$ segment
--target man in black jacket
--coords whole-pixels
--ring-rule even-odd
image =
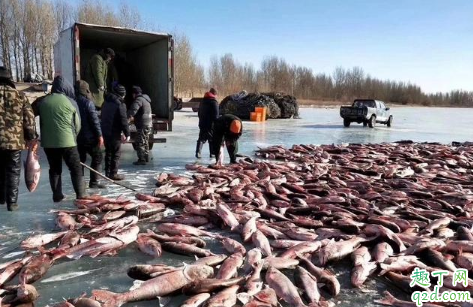
[[[128,117],[129,119],[133,118],[137,130],[137,134],[135,142],[135,147],[137,152],[138,160],[132,164],[137,165],[146,165],[149,160],[149,139],[152,123],[151,104],[151,100],[148,95],[142,93],[142,89],[138,86],[133,86],[132,90],[133,100],[134,100],[128,112]]]
[[[219,107],[218,103],[216,99],[217,92],[214,88],[210,88],[209,92],[205,93],[204,98],[200,104],[198,113],[199,119],[199,130],[200,128],[199,136],[196,147],[196,158],[201,158],[201,152],[202,148],[206,141],[209,141],[210,158],[213,156],[212,131],[214,121],[218,118],[219,114]]]
[[[126,93],[125,89],[122,85],[118,84],[113,88],[113,91],[107,95],[101,110],[101,127],[105,145],[105,168],[106,176],[113,180],[124,180],[124,175],[118,175],[118,167],[119,163],[121,142],[125,142],[129,140],[130,136],[126,107],[124,100]]]
[[[226,114],[218,118],[214,121],[212,138],[213,152],[215,154],[217,161],[217,165],[220,165],[220,160],[221,148],[225,142],[230,158],[230,163],[236,163],[236,155],[238,151],[238,140],[242,134],[242,121],[236,116],[230,114]]]
[[[76,83],[76,99],[79,109],[81,120],[81,129],[77,137],[78,149],[81,163],[86,163],[88,153],[91,157],[91,169],[100,170],[100,166],[103,158],[101,148],[104,144],[101,128],[100,121],[94,104],[92,98],[88,83],[82,80],[78,80]],[[98,182],[97,174],[93,172],[90,172],[89,188],[104,188],[106,187]]]

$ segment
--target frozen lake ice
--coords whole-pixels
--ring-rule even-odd
[[[301,119],[271,120],[264,123],[244,122],[244,133],[240,141],[240,153],[251,156],[256,148],[279,144],[287,146],[294,144],[375,143],[406,140],[450,143],[454,141],[472,141],[473,130],[471,126],[473,115],[473,109],[441,108],[394,107],[392,111],[394,116],[393,128],[388,128],[380,124],[373,130],[354,123],[350,128],[344,128],[337,109],[313,108],[301,108]],[[43,306],[60,301],[64,298],[78,297],[84,292],[90,295],[92,289],[104,288],[119,292],[129,289],[134,281],[127,277],[126,270],[134,264],[147,263],[164,263],[170,265],[180,265],[183,261],[192,262],[192,258],[164,252],[162,258],[152,259],[138,251],[134,243],[114,257],[85,258],[75,261],[61,260],[52,267],[44,278],[35,284],[41,296],[36,306]],[[50,232],[55,230],[55,216],[50,210],[59,208],[73,208],[73,196],[69,175],[66,170],[63,178],[64,192],[69,196],[66,201],[58,205],[52,202],[48,179],[46,156],[41,152],[41,160],[42,172],[39,186],[33,194],[28,192],[22,179],[19,198],[20,211],[8,214],[5,207],[0,206],[0,263],[23,256],[18,246],[21,240],[34,233],[41,232]],[[137,167],[131,164],[137,158],[130,144],[122,147],[121,172],[126,175],[125,183],[146,193],[151,193],[154,186],[154,177],[162,171],[180,173],[185,172],[184,165],[194,162],[195,143],[198,135],[197,114],[188,109],[176,112],[172,131],[161,134],[168,139],[166,144],[156,144],[152,151],[153,159],[148,167]],[[378,291],[387,288],[381,280],[370,279],[366,292],[350,289],[348,264],[337,270],[342,284],[342,293],[334,300],[341,303],[337,306],[370,306],[372,301],[380,296]],[[108,196],[132,195],[128,190],[108,184],[108,188],[99,192]],[[204,146],[202,163],[210,163],[208,156],[208,147]],[[167,306],[178,306],[184,297],[177,297]],[[132,306],[156,306],[156,302],[144,302]],[[221,247],[216,244],[209,244],[213,252],[221,251]]]

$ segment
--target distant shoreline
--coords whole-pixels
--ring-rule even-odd
[[[319,108],[334,109],[339,108],[342,106],[350,106],[353,102],[330,101],[318,100],[312,100],[298,99],[299,107],[302,108]],[[386,105],[390,107],[390,106],[398,108],[400,107],[404,107],[408,108],[411,107],[434,108],[458,108],[471,109],[471,107],[460,106],[440,105],[430,105],[410,104],[406,105],[397,103],[392,103],[386,102]]]

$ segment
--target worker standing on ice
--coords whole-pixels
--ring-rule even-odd
[[[30,148],[36,144],[35,120],[32,108],[26,97],[21,95],[15,88],[10,72],[3,67],[0,67],[0,204],[7,204],[8,211],[14,211],[18,209],[18,188],[20,179],[21,163],[21,150],[25,149],[25,141]]]
[[[106,176],[113,180],[123,180],[124,176],[118,174],[118,170],[120,155],[121,142],[127,142],[130,138],[130,134],[127,115],[126,106],[124,100],[126,94],[126,90],[124,86],[117,84],[114,87],[111,93],[107,94],[101,113],[101,125],[105,146],[105,168]]]
[[[128,117],[131,121],[132,117],[137,130],[137,133],[135,144],[138,160],[132,164],[136,165],[146,165],[149,160],[149,138],[152,124],[151,101],[150,97],[147,95],[142,93],[142,89],[138,86],[133,86],[132,91],[133,102],[130,107],[128,111]]]
[[[99,109],[101,108],[104,101],[104,94],[106,90],[107,81],[108,63],[115,57],[115,52],[110,48],[106,48],[93,56],[89,61],[86,72],[86,76],[85,81],[89,84],[95,106]]]
[[[215,154],[217,161],[217,165],[220,165],[222,160],[220,156],[224,152],[221,152],[224,142],[230,157],[230,163],[236,163],[236,155],[238,151],[238,140],[242,134],[242,122],[239,118],[235,116],[230,114],[226,114],[216,119],[213,125],[213,137],[212,135],[213,153]]]
[[[78,148],[81,163],[85,163],[87,159],[87,155],[90,155],[91,159],[91,168],[100,171],[100,167],[103,159],[101,148],[104,144],[101,128],[100,121],[94,104],[91,100],[92,98],[88,83],[80,79],[76,84],[76,98],[80,113],[81,121],[81,130],[77,138]],[[100,184],[96,173],[90,172],[89,188],[105,188],[104,184]],[[85,171],[83,167],[81,171]]]
[[[198,114],[199,118],[199,130],[200,128],[199,136],[196,147],[196,158],[201,158],[201,152],[202,148],[206,141],[210,142],[209,143],[210,157],[214,156],[213,155],[212,130],[214,121],[218,118],[219,114],[219,106],[217,100],[216,101],[217,92],[213,87],[207,92],[205,93],[204,98],[201,102],[199,108]]]
[[[81,127],[81,122],[78,107],[75,100],[74,89],[72,85],[61,76],[57,76],[53,82],[51,93],[35,101],[32,105],[35,115],[39,115],[40,119],[41,139],[41,144],[46,154],[50,168],[49,173],[50,184],[53,194],[53,202],[61,202],[65,197],[62,191],[62,160],[64,160],[69,169],[72,183],[77,199],[85,198],[85,187],[76,139]]]

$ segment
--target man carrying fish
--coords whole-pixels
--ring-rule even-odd
[[[57,76],[53,82],[51,93],[37,100],[32,104],[33,110],[40,118],[41,140],[41,144],[46,154],[50,168],[49,173],[50,184],[53,194],[53,202],[61,202],[65,197],[62,191],[62,161],[63,159],[69,169],[72,183],[76,195],[76,199],[83,199],[86,195],[82,169],[76,139],[81,127],[80,115],[77,104],[75,100],[74,88],[68,81],[61,76]]]
[[[88,83],[82,80],[78,80],[76,84],[76,96],[81,118],[81,130],[78,135],[77,139],[80,162],[85,163],[87,159],[87,154],[91,156],[91,168],[95,170],[100,170],[100,166],[103,158],[101,148],[104,143],[99,118],[94,104],[92,98]],[[90,172],[89,188],[104,188],[106,187],[98,182],[97,174],[93,172]]]
[[[212,138],[213,146],[213,152],[217,160],[217,165],[221,164],[220,154],[221,156],[221,148],[225,142],[230,158],[230,163],[236,163],[236,155],[238,151],[238,140],[242,134],[242,122],[239,118],[235,116],[230,114],[226,114],[221,116],[215,120],[213,127],[213,134]]]
[[[13,211],[18,209],[17,201],[21,167],[20,162],[21,152],[25,147],[25,141],[29,148],[36,146],[36,140],[35,121],[33,111],[27,99],[16,90],[10,72],[3,67],[0,67],[0,204],[7,204],[8,211]]]

